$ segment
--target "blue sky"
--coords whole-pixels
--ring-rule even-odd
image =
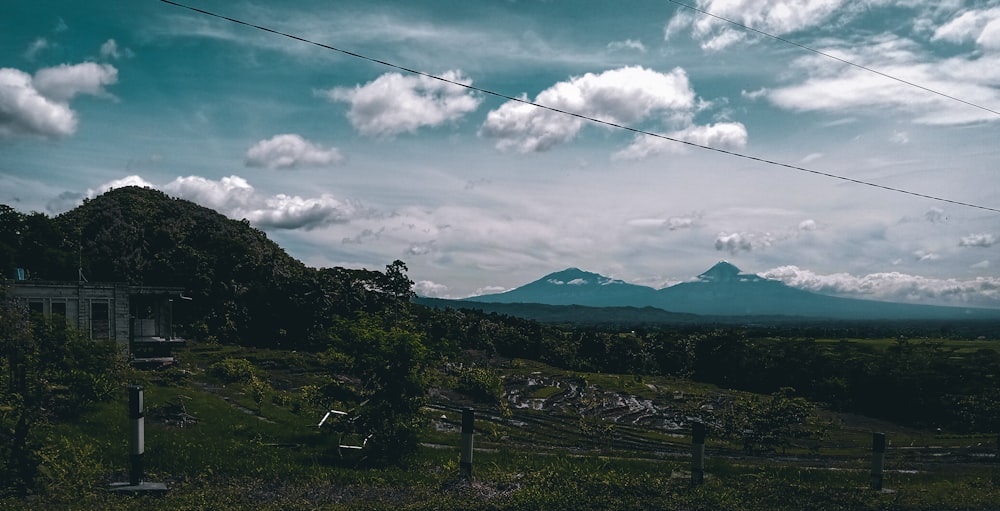
[[[850,183],[646,136],[531,107],[155,1],[84,2],[12,1],[0,24],[0,202],[25,212],[60,213],[112,187],[141,183],[251,222],[308,265],[379,268],[402,258],[423,296],[460,297],[509,289],[570,266],[657,288],[692,278],[723,258],[743,269],[811,290],[854,297],[1000,307],[1000,213]],[[813,53],[666,1],[439,1],[373,2],[188,0],[189,5],[479,88],[694,143],[880,185],[1000,209],[1000,114],[1000,70],[1000,1],[690,0],[705,11],[982,107],[978,108]]]

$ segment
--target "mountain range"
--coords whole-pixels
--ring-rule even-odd
[[[467,306],[477,303],[484,304],[536,304],[548,306],[562,306],[656,308],[671,313],[731,317],[761,316],[848,320],[925,320],[1000,319],[1000,310],[898,303],[835,297],[794,288],[782,282],[745,273],[729,262],[721,261],[692,280],[661,289],[632,284],[575,268],[552,273],[526,285],[501,293],[471,297],[461,300]]]

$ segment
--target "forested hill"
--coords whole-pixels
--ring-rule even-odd
[[[384,272],[338,268],[312,269],[290,256],[260,230],[243,221],[232,220],[208,208],[148,188],[123,187],[85,201],[81,206],[53,218],[40,213],[21,214],[9,206],[0,206],[0,260],[6,277],[16,268],[25,268],[30,279],[76,281],[80,270],[90,282],[127,282],[134,285],[179,286],[194,299],[175,311],[177,323],[190,327],[190,335],[254,344],[281,344],[285,341],[300,345],[320,336],[333,317],[361,310],[379,310],[384,307],[393,284]],[[397,264],[394,278],[404,279]]]

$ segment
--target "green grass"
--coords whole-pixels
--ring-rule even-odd
[[[552,419],[538,410],[515,410],[513,419],[528,422],[526,427],[498,418],[497,410],[482,409],[477,418],[474,482],[459,479],[459,415],[428,409],[427,419],[453,426],[443,431],[429,427],[421,439],[425,444],[403,468],[354,469],[354,458],[340,458],[330,436],[315,427],[320,412],[297,401],[297,388],[326,381],[313,355],[217,346],[192,346],[180,353],[184,371],[137,372],[132,379],[145,387],[147,480],[166,482],[171,490],[161,498],[127,498],[105,491],[110,482],[127,480],[128,446],[127,396],[124,390],[116,400],[95,406],[77,422],[56,426],[48,437],[45,492],[26,501],[0,500],[0,509],[224,509],[434,510],[445,509],[521,510],[673,509],[696,510],[873,510],[878,509],[935,510],[996,508],[1000,498],[1000,464],[962,462],[954,465],[893,448],[886,457],[886,493],[868,490],[871,430],[886,430],[893,446],[926,445],[957,448],[984,443],[984,453],[995,448],[995,437],[940,435],[862,418],[823,412],[812,420],[832,423],[817,456],[805,446],[792,446],[786,457],[747,456],[729,442],[709,437],[706,482],[697,488],[690,485],[689,439],[649,428],[635,432],[661,451],[633,451],[620,442],[598,442],[581,434],[573,416],[533,426],[533,420]],[[633,393],[693,407],[710,395],[735,393],[672,378],[568,372],[529,361],[517,361],[505,373],[585,380],[608,390]],[[270,387],[259,409],[245,383],[224,383],[206,371],[210,365],[226,358],[248,359]],[[181,428],[155,420],[151,411],[180,404],[198,421]],[[551,397],[561,390],[548,386],[532,389],[535,398]],[[626,430],[619,424],[611,437]]]

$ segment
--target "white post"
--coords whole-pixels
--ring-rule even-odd
[[[129,393],[130,420],[131,424],[130,453],[130,464],[129,481],[131,485],[135,486],[139,485],[143,482],[144,462],[144,422],[143,399],[143,387],[138,385],[129,385],[128,389]]]

